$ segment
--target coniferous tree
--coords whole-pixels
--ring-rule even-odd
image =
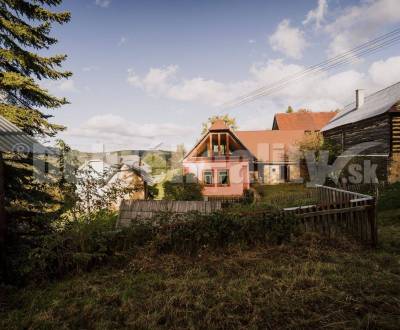
[[[47,79],[56,80],[69,77],[72,73],[60,70],[62,62],[66,59],[66,55],[57,55],[46,57],[38,53],[49,48],[58,41],[50,36],[51,28],[54,23],[63,24],[70,20],[70,12],[55,12],[50,9],[61,4],[63,0],[0,0],[0,88],[1,92],[0,101],[0,114],[21,128],[27,133],[32,135],[53,136],[64,127],[49,122],[50,114],[43,112],[47,109],[57,108],[67,103],[67,99],[54,97],[38,83],[42,80]]]
[[[43,137],[52,137],[65,127],[49,122],[51,116],[50,110],[60,107],[69,102],[64,98],[59,98],[52,95],[41,86],[41,82],[46,79],[55,80],[71,77],[71,72],[61,70],[61,66],[67,55],[55,55],[46,57],[42,54],[58,41],[50,35],[53,24],[62,24],[70,21],[70,13],[53,11],[63,0],[0,0],[0,114],[20,128],[29,135]],[[57,212],[63,203],[63,194],[56,191],[54,186],[36,183],[33,176],[33,159],[31,154],[8,154],[4,169],[6,182],[5,191],[6,203],[9,215],[7,251],[2,254],[7,256],[6,262],[2,261],[4,274],[0,268],[0,281],[3,274],[7,278],[13,279],[13,272],[19,273],[19,264],[24,264],[34,246],[38,244],[34,235],[28,236],[26,232],[37,232],[43,235],[49,228],[49,217],[52,212]],[[19,235],[19,230],[25,231],[25,235]]]

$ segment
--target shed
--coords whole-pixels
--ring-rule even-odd
[[[345,157],[357,157],[364,160],[367,159],[374,163],[378,167],[377,172],[379,180],[392,182],[397,181],[400,177],[400,168],[399,164],[400,156],[400,82],[369,95],[365,98],[363,90],[356,90],[356,100],[348,105],[333,118],[329,122],[322,130],[325,139],[340,147],[342,152],[351,148],[357,151],[355,153],[350,153]],[[375,145],[363,150],[356,148],[368,142]]]

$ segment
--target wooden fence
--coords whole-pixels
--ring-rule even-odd
[[[148,200],[123,200],[120,205],[118,223],[117,221],[117,226],[128,226],[132,220],[139,219],[149,219],[154,215],[161,212],[179,213],[196,212],[207,214],[220,210],[222,207],[222,201],[176,201],[156,200],[152,201]]]
[[[353,192],[355,192],[363,194],[367,194],[371,196],[373,196],[378,200],[383,190],[387,187],[387,183],[385,182],[380,182],[378,183],[372,183],[350,184],[342,184],[338,187],[341,189]]]
[[[285,208],[283,212],[296,215],[300,221],[304,231],[316,231],[331,237],[347,232],[360,241],[376,247],[377,241],[376,203],[374,197],[367,195],[330,187],[322,186],[316,186],[314,192],[317,204],[313,205]]]
[[[295,215],[299,219],[301,227],[305,231],[317,231],[329,237],[332,237],[346,233],[350,234],[361,242],[374,246],[376,246],[378,240],[377,233],[376,208],[376,198],[371,196],[341,189],[324,186],[316,186],[308,196],[312,200],[313,205],[300,206],[287,208],[283,208],[283,213]],[[195,211],[204,214],[209,214],[222,209],[224,202],[223,200],[202,201],[151,201],[123,200],[120,206],[119,218],[117,226],[125,226],[130,224],[132,220],[139,219],[149,219],[154,215],[161,212],[180,213],[186,213]]]

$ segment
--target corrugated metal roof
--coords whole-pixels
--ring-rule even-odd
[[[44,146],[34,139],[29,135],[0,115],[0,151],[3,152],[17,153],[52,154],[57,153],[57,150],[53,148],[49,148]]]
[[[397,83],[377,92],[366,97],[364,103],[361,108],[357,109],[355,101],[348,105],[333,118],[321,131],[325,131],[344,125],[360,121],[366,119],[371,118],[384,113],[387,111],[400,100],[400,82]]]

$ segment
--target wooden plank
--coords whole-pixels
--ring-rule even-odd
[[[350,212],[366,210],[372,207],[369,205],[360,205],[362,206],[357,206],[339,209],[330,209],[319,211],[307,213],[305,213],[297,216],[306,217],[304,218],[310,217],[324,215],[334,214],[338,214]]]

